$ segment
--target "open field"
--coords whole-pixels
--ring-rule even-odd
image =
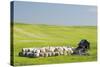
[[[97,30],[96,26],[59,26],[53,25],[35,24],[31,25],[33,24],[21,24],[18,23],[14,24],[13,32],[14,32],[13,34],[14,40],[13,44],[14,48],[14,65],[27,65],[48,64],[62,63],[77,62],[92,61],[96,61],[97,59],[97,33],[96,29]],[[87,39],[91,44],[91,48],[89,52],[90,52],[90,56],[57,56],[42,58],[31,58],[23,57],[19,57],[18,54],[21,50],[22,48],[35,47],[52,46],[65,46],[69,45],[75,47],[76,47],[78,43],[81,39]]]

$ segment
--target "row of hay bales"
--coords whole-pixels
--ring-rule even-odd
[[[19,56],[26,57],[47,57],[54,56],[65,55],[69,55],[73,54],[74,50],[73,52],[74,48],[73,47],[69,47],[65,46],[61,47],[62,46],[53,47],[49,46],[51,47],[47,47],[35,48],[22,48],[22,50],[23,51],[19,52]]]

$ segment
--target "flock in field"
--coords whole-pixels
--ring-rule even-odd
[[[53,56],[66,55],[71,55],[73,52],[74,48],[72,47],[67,47],[63,46],[62,48],[61,46],[55,47],[50,47],[52,46],[48,47],[36,48],[24,48],[23,47],[22,52],[19,53],[19,56],[34,57],[46,57]]]
[[[79,42],[77,47],[75,49],[75,47],[61,46],[54,46],[56,47],[52,46],[45,47],[37,48],[22,48],[21,52],[19,52],[19,56],[26,57],[35,57],[33,58],[42,57],[47,57],[54,56],[67,55],[89,55],[87,51],[90,49],[90,43],[85,39],[84,39]]]

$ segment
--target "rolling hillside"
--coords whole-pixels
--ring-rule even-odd
[[[14,48],[14,65],[29,65],[33,64],[31,65],[41,64],[45,64],[62,63],[76,62],[91,61],[96,61],[97,57],[97,37],[96,37],[97,35],[96,26],[59,26],[53,25],[37,24],[23,24],[18,23],[14,24],[13,32],[15,33],[13,34],[14,40],[14,44],[13,42]],[[58,56],[54,57],[40,58],[33,58],[19,57],[18,54],[22,48],[35,47],[52,46],[68,46],[66,45],[76,47],[78,43],[81,39],[87,39],[91,44],[91,48],[89,52],[90,52],[90,56]]]

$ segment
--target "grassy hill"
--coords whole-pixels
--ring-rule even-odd
[[[62,63],[77,62],[92,61],[96,61],[97,59],[97,37],[96,37],[97,35],[96,26],[60,26],[52,25],[36,24],[23,24],[18,23],[14,24],[13,32],[14,32],[13,34],[14,40],[13,44],[14,48],[14,65],[28,65],[47,64]],[[89,52],[90,52],[90,56],[61,56],[42,58],[31,58],[23,57],[19,57],[18,54],[22,48],[35,47],[52,46],[65,46],[67,45],[75,47],[77,46],[77,43],[82,39],[87,39],[91,44],[91,48]]]

